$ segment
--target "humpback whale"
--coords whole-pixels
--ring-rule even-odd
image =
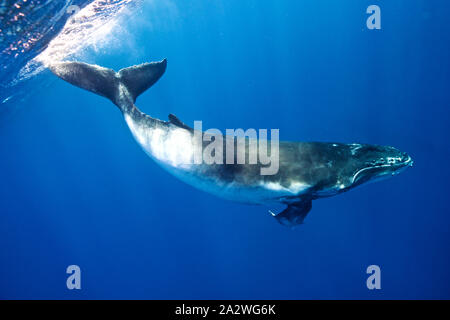
[[[414,163],[407,153],[398,150],[394,147],[354,143],[350,144],[318,142],[280,142],[278,150],[279,167],[276,174],[268,175],[261,175],[260,170],[262,164],[250,164],[204,163],[196,164],[187,162],[193,155],[193,151],[199,144],[205,144],[204,139],[199,141],[193,138],[199,132],[180,121],[176,116],[171,114],[168,121],[157,119],[143,113],[134,105],[137,97],[157,82],[166,70],[167,60],[147,63],[122,69],[117,72],[100,66],[77,62],[59,62],[48,66],[55,75],[72,84],[108,98],[120,109],[131,132],[136,140],[148,155],[164,168],[183,181],[202,190],[227,199],[244,203],[270,206],[282,204],[286,207],[279,213],[270,212],[282,225],[291,226],[301,224],[312,207],[312,200],[337,195],[350,190],[364,183],[395,175]],[[247,138],[245,151],[249,152]],[[200,132],[203,136],[208,133]]]

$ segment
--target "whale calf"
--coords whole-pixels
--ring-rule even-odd
[[[271,175],[261,175],[262,164],[228,164],[224,162],[220,164],[196,164],[186,161],[192,158],[195,148],[204,146],[205,142],[194,138],[197,131],[183,123],[175,115],[169,115],[169,121],[163,121],[142,113],[135,105],[136,98],[154,84],[165,72],[167,63],[167,59],[157,62],[146,63],[122,69],[118,72],[105,68],[80,62],[57,62],[48,67],[57,76],[74,85],[108,98],[120,109],[133,136],[147,154],[163,167],[180,179],[193,186],[205,191],[230,200],[257,205],[286,205],[285,209],[278,213],[270,212],[282,225],[291,226],[301,224],[312,207],[312,201],[321,198],[333,196],[345,192],[365,183],[394,175],[413,164],[411,156],[392,147],[354,143],[350,144],[317,142],[279,142],[278,153],[278,171]],[[249,152],[248,141],[246,151]]]

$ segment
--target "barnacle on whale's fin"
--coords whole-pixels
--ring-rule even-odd
[[[312,202],[309,198],[308,200],[299,201],[288,205],[287,208],[280,213],[276,214],[271,211],[268,211],[276,218],[279,223],[283,225],[292,227],[297,225],[302,224],[305,218],[311,209],[312,207]]]

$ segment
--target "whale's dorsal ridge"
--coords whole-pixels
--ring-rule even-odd
[[[173,114],[168,114],[169,122],[181,128],[183,128],[189,130],[193,130],[193,129],[184,123],[177,117]]]

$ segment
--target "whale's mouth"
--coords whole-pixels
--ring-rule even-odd
[[[367,181],[376,176],[381,176],[384,171],[392,167],[389,165],[380,165],[378,166],[372,166],[363,168],[359,170],[353,175],[352,184],[352,185],[357,184],[363,183],[363,182]]]
[[[352,184],[360,184],[369,180],[387,178],[387,177],[396,175],[404,170],[409,167],[413,165],[414,162],[410,156],[405,153],[400,157],[389,157],[381,159],[368,163],[368,166],[358,170],[354,174],[352,180]]]

